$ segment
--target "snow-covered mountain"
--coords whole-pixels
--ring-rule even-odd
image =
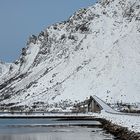
[[[1,60],[0,63],[0,77],[7,73],[9,70],[9,64],[3,63]]]
[[[8,74],[9,75],[17,66],[15,64],[11,63],[7,63],[0,61],[0,77],[2,80],[2,77],[6,78]]]
[[[95,95],[108,102],[115,102],[119,101],[128,102],[139,102],[140,96],[140,0],[102,0],[89,8],[81,9],[75,13],[66,21],[52,25],[40,33],[38,36],[32,35],[27,42],[27,47],[22,49],[22,53],[18,61],[16,61],[12,70],[0,79],[0,94],[1,104],[7,104],[7,106],[15,106],[35,108],[38,107],[50,110],[54,108],[68,106],[71,104],[84,100],[91,95]]]

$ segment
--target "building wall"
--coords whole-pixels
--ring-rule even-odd
[[[101,108],[96,101],[92,100],[91,101],[88,106],[88,111],[91,112],[101,112]]]
[[[99,104],[95,101],[93,97],[90,97],[89,101],[88,99],[87,102],[80,105],[75,106],[75,110],[74,108],[73,112],[80,112],[78,113],[83,112],[81,113],[90,112],[97,112],[95,113],[100,112],[101,112],[102,109]]]

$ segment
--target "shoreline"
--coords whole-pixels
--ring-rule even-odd
[[[48,115],[45,115],[47,116],[43,115],[38,116],[36,115],[17,115],[19,116],[13,115],[6,115],[0,116],[0,119],[43,119],[47,118],[49,119],[53,118],[60,119],[57,121],[65,121],[63,120],[68,121],[80,120],[83,121],[81,120],[88,121],[98,121],[102,124],[99,126],[103,128],[103,129],[111,134],[112,134],[116,137],[123,140],[140,140],[140,132],[135,132],[130,130],[126,127],[121,126],[113,123],[112,122],[107,120],[107,119],[94,116],[83,114],[79,115],[75,114],[76,115],[72,114],[71,115],[69,114],[65,115],[59,114],[60,115],[52,114]],[[84,124],[76,124],[79,126],[91,126],[91,127],[95,125],[89,124],[91,125],[86,124],[82,125]]]
[[[105,119],[100,119],[101,124],[102,122],[103,128],[103,129],[112,134],[118,138],[122,139],[123,140],[140,140],[140,132],[135,132],[130,130],[129,131],[127,127],[123,127],[119,125],[117,125],[113,123],[112,122]]]

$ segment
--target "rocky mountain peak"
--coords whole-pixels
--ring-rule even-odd
[[[139,46],[140,42],[140,5],[139,0],[102,0],[94,5],[87,8],[81,9],[74,13],[68,20],[52,25],[37,35],[31,35],[27,42],[27,46],[23,48],[19,60],[15,61],[15,64],[10,72],[3,76],[0,81],[1,104],[5,104],[9,107],[17,107],[21,109],[41,109],[45,110],[62,109],[68,108],[75,103],[83,100],[90,95],[97,95],[105,101],[111,103],[120,101],[127,102],[138,102],[140,97],[139,93],[140,89],[140,75],[139,71],[140,67],[140,50]]]

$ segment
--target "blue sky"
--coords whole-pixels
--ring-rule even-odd
[[[80,8],[86,7],[91,5],[94,4],[96,0],[0,0],[0,60],[8,62],[11,62],[15,60],[19,57],[21,50],[21,48],[25,47],[26,42],[29,36],[33,34],[37,34],[51,24],[65,20],[67,20],[69,16],[71,16],[74,12]]]

